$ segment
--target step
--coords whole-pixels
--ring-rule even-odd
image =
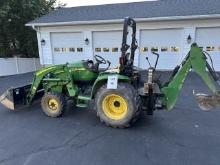
[[[88,106],[88,104],[76,104],[76,107],[83,108],[87,108]]]
[[[91,100],[90,96],[80,96],[80,95],[76,98],[79,100],[90,101]]]
[[[77,102],[76,106],[79,107],[84,108],[88,107],[88,105],[91,99],[90,96],[80,96],[80,94],[77,98]]]

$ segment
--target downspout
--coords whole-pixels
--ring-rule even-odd
[[[32,25],[32,29],[36,31],[38,34],[39,32],[40,38],[41,40],[41,31],[39,29],[41,28],[37,27],[39,28],[35,27],[35,25]],[[38,44],[41,52],[41,59],[44,67],[43,51],[42,46],[43,45],[39,44]],[[39,41],[37,42],[39,43]]]

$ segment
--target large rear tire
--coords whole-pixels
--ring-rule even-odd
[[[103,122],[108,126],[110,126],[116,128],[126,128],[131,126],[138,118],[139,117],[141,108],[140,107],[140,98],[137,92],[132,85],[131,85],[127,83],[120,83],[119,82],[117,90],[111,89],[107,89],[107,85],[106,84],[101,87],[98,91],[96,95],[95,101],[96,101],[97,116],[100,118],[101,122]]]
[[[62,94],[52,93],[48,93],[44,95],[41,100],[41,106],[43,111],[47,116],[52,117],[54,118],[59,117],[63,115],[65,111],[67,102],[66,102],[65,98]]]

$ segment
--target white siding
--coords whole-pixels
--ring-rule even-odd
[[[195,33],[196,31],[195,27],[185,27],[184,30],[184,34],[182,40],[181,38],[182,42],[183,51],[182,53],[184,58],[186,55],[187,55],[191,47],[191,44],[195,42]],[[191,43],[189,43],[187,42],[187,38],[188,38],[190,34],[191,38]]]
[[[40,64],[44,65],[42,64],[44,64],[43,58],[44,60],[44,54],[42,48],[40,40],[41,42],[41,33],[40,28],[37,28],[36,34],[37,33],[38,47],[38,51],[40,60]]]
[[[44,65],[53,64],[52,50],[51,47],[50,33],[46,31],[42,31],[41,33],[40,31],[40,41],[43,40],[45,40],[45,45],[41,45],[42,52],[43,56],[43,59],[42,60]]]
[[[88,45],[84,44],[84,50],[85,48],[84,53],[85,59],[89,59],[93,60],[93,52],[92,54],[93,50],[93,46],[92,43],[93,45],[92,40],[93,40],[92,36],[92,32],[90,31],[84,31],[83,35],[84,33],[84,40],[87,39],[89,40],[89,44]]]

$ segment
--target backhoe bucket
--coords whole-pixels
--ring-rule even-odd
[[[197,93],[196,95],[194,92],[194,96],[197,102],[197,103],[201,110],[208,111],[209,111],[220,106],[220,96],[219,94],[213,95],[209,95],[201,93]]]
[[[11,88],[9,89],[4,93],[0,96],[0,103],[2,104],[9,109],[12,110],[18,109],[20,106],[25,105],[26,105],[26,103],[27,95],[31,87],[31,85],[24,85],[26,86],[15,88]]]

